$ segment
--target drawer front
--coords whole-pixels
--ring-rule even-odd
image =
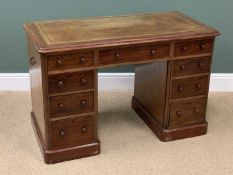
[[[62,70],[67,69],[72,69],[76,68],[93,66],[94,64],[94,52],[81,52],[79,53],[68,54],[62,55],[57,55],[49,56],[47,60],[48,60],[48,71]]]
[[[180,56],[193,55],[198,54],[211,53],[212,50],[212,46],[213,40],[209,39],[210,40],[201,40],[193,41],[181,42],[175,43],[175,56]]]
[[[181,101],[183,102],[172,103],[170,106],[170,113],[169,128],[183,127],[185,126],[204,122],[206,113],[206,98],[199,98],[201,99],[196,99]]]
[[[61,148],[79,145],[89,143],[95,139],[94,128],[94,121],[93,116],[83,116],[85,117],[80,117],[68,119],[60,120],[55,121],[51,122],[51,144],[52,148]]]
[[[102,65],[114,64],[126,62],[142,61],[147,60],[152,60],[154,59],[168,57],[169,55],[170,45],[168,44],[165,44],[161,45],[157,45],[139,46],[129,47],[114,49],[109,49],[100,51],[99,56],[99,64]]]
[[[202,57],[200,58],[191,58],[187,59],[177,60],[173,62],[173,69],[172,73],[173,77],[183,76],[187,75],[198,74],[205,73],[209,73],[210,65],[210,57]]]
[[[67,73],[54,75],[49,75],[48,82],[49,80],[49,94],[58,93],[66,92],[83,90],[90,89],[94,88],[94,71],[92,70],[90,71],[83,71],[71,73]]]
[[[209,79],[208,76],[198,76],[200,77],[184,78],[180,79],[176,79],[172,80],[171,97],[173,99],[178,98],[182,98],[195,96],[200,95],[206,95],[208,92],[208,83]]]
[[[49,97],[50,111],[50,117],[52,118],[62,116],[78,114],[82,113],[93,112],[94,110],[94,93],[92,92],[87,92],[83,93],[71,94],[68,95]]]

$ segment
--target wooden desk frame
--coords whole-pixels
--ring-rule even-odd
[[[32,123],[46,163],[54,163],[83,157],[92,156],[100,153],[100,142],[98,138],[98,128],[97,124],[98,116],[98,68],[111,67],[123,65],[136,64],[134,95],[132,99],[132,107],[157,136],[162,141],[169,141],[202,135],[207,133],[207,123],[205,119],[211,66],[215,37],[220,34],[215,30],[190,18],[178,12],[112,17],[88,19],[83,21],[68,20],[58,21],[27,23],[24,27],[27,34],[32,102]],[[97,39],[87,37],[85,31],[80,32],[85,29],[90,35],[95,32],[97,27],[107,30],[100,34],[96,33]],[[74,42],[72,36],[75,32],[81,35],[75,35],[78,42]],[[168,31],[169,26],[175,26],[174,31]],[[146,26],[154,27],[159,30],[154,31]],[[131,18],[137,21],[129,25]],[[83,29],[79,23],[89,26]],[[169,22],[160,23],[160,19]],[[59,28],[66,25],[68,29]],[[135,31],[133,25],[138,27]],[[101,26],[102,22],[106,25]],[[114,26],[116,22],[118,26]]]

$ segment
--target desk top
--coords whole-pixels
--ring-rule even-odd
[[[24,24],[24,27],[28,35],[35,44],[38,51],[43,53],[54,52],[61,50],[87,49],[105,47],[130,44],[152,42],[171,40],[186,39],[197,37],[210,37],[218,35],[217,31],[197,21],[178,12],[170,12],[168,13],[157,13],[133,15],[110,17],[103,17],[83,19],[72,19],[48,21],[38,21]]]

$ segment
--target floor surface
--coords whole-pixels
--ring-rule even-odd
[[[30,115],[31,105],[29,92],[0,92],[0,175],[48,175],[50,174],[59,175],[139,175],[229,175],[233,174],[233,93],[210,93],[209,98],[207,114],[207,120],[209,123],[208,134],[204,136],[164,143],[158,140],[157,138],[131,108],[130,104],[132,92],[128,91],[113,91],[100,93],[99,104],[99,135],[101,142],[101,147],[102,151],[100,155],[51,165],[44,164],[30,121]]]

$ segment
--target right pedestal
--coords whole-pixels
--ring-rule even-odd
[[[148,64],[140,65],[135,68],[135,80],[134,95],[132,98],[132,107],[135,111],[151,129],[158,137],[162,141],[170,141],[203,135],[207,133],[206,111],[208,94],[209,80],[209,70],[211,57],[196,57],[194,58],[186,58],[173,61],[167,61]],[[193,71],[189,71],[191,67]]]

